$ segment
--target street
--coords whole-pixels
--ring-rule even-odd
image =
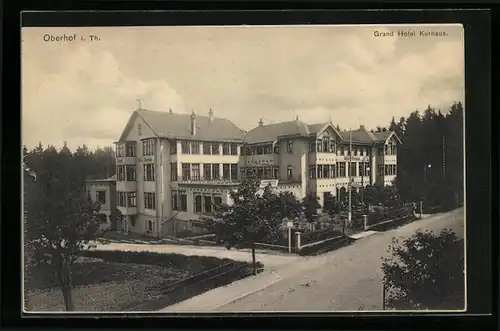
[[[446,213],[434,215],[390,231],[377,233],[359,240],[347,247],[316,257],[304,257],[289,264],[272,267],[273,272],[282,279],[264,288],[265,290],[257,291],[231,303],[216,307],[212,310],[225,312],[234,311],[341,311],[364,310],[380,310],[382,306],[382,274],[380,269],[382,256],[388,256],[387,249],[393,237],[407,237],[412,235],[415,231],[427,229],[437,232],[445,228],[451,229],[463,238],[464,232],[464,209],[462,208]],[[192,310],[198,310],[193,305]],[[187,301],[184,306],[189,306]]]

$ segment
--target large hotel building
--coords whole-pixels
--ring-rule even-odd
[[[198,114],[182,114],[138,109],[132,114],[120,138],[116,143],[116,201],[118,208],[125,217],[123,224],[117,224],[118,230],[143,234],[154,237],[161,237],[186,229],[199,222],[200,216],[209,215],[215,203],[231,203],[228,192],[236,187],[247,171],[253,171],[262,181],[262,185],[269,183],[277,190],[292,191],[300,200],[307,194],[316,194],[322,206],[326,192],[343,198],[351,178],[353,187],[374,184],[390,185],[396,174],[398,137],[392,132],[373,133],[362,127],[352,131],[338,131],[331,122],[308,124],[301,122],[298,117],[291,121],[265,125],[261,120],[255,128],[247,132],[240,129],[229,120],[215,117],[211,109],[206,117]],[[352,156],[348,156],[349,146],[352,146]]]

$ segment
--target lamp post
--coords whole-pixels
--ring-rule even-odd
[[[427,182],[427,169],[432,167],[432,165],[430,164],[425,164],[424,169],[424,184],[428,183]]]

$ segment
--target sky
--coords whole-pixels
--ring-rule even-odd
[[[22,142],[30,148],[38,144],[61,146],[65,140],[71,149],[84,144],[91,148],[110,146],[118,139],[129,118],[138,105],[137,99],[141,99],[142,108],[179,113],[190,113],[194,110],[198,115],[207,115],[211,107],[215,116],[227,118],[245,131],[257,126],[260,118],[266,123],[294,120],[297,116],[308,124],[330,121],[344,129],[366,127],[387,126],[393,116],[397,119],[417,110],[423,111],[428,105],[445,110],[455,101],[464,101],[464,58],[463,29],[461,25],[419,26],[324,26],[148,27],[22,28]],[[44,42],[45,36],[65,36],[76,36],[76,41]],[[446,36],[419,36],[419,30],[445,32]],[[397,37],[400,31],[415,31],[415,37]],[[394,36],[375,37],[377,32],[394,32]]]

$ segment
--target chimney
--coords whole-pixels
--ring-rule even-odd
[[[360,129],[365,129],[365,126],[364,125],[360,125]]]
[[[299,122],[299,117],[300,116],[296,115],[296,121]]]
[[[194,110],[193,111],[191,115],[191,134],[194,136],[196,133],[196,116]]]
[[[172,110],[173,109],[169,108],[169,113],[172,114]]]
[[[213,112],[211,108],[209,111],[209,121],[212,122],[213,122],[214,117],[213,116]]]
[[[259,125],[259,126],[263,126],[263,122],[262,118],[260,118]]]

